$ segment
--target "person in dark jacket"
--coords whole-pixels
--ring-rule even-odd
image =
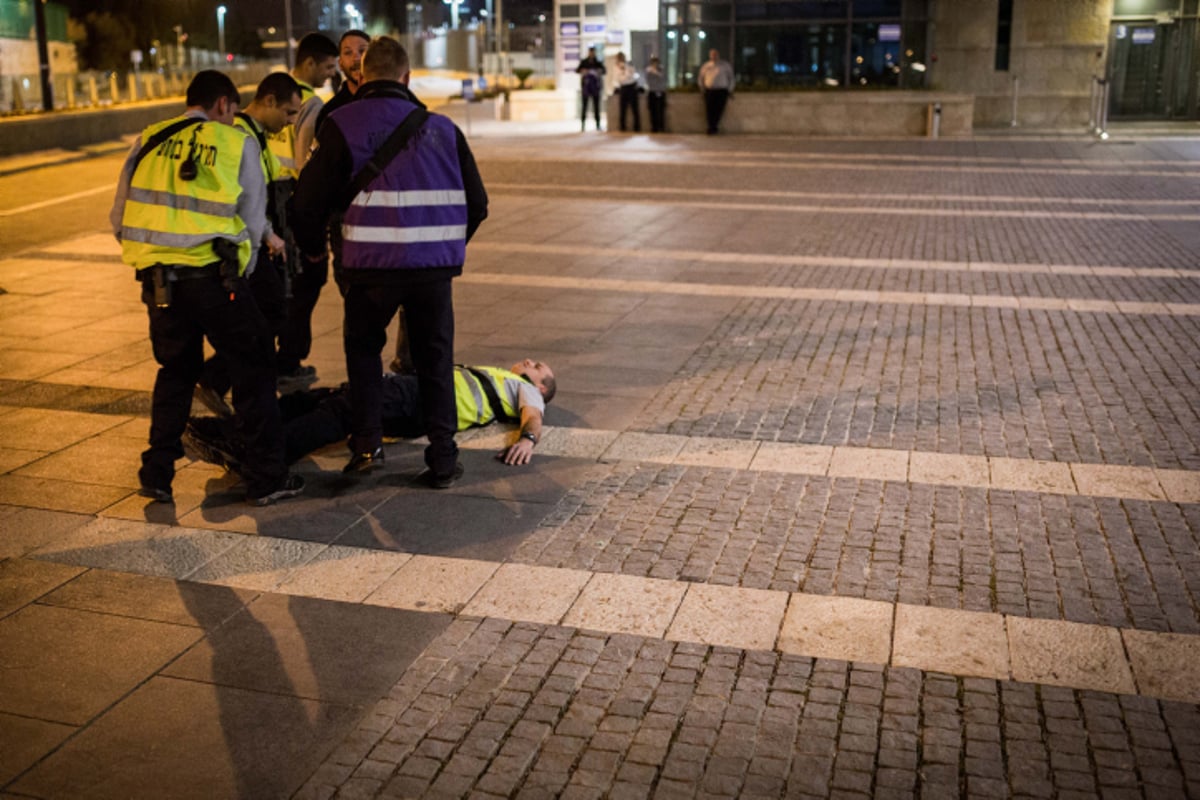
[[[324,227],[332,211],[343,208],[344,316],[343,340],[348,373],[351,414],[350,459],[343,471],[356,474],[383,464],[381,409],[383,373],[381,355],[389,324],[400,307],[404,307],[429,444],[425,451],[428,485],[447,489],[462,475],[455,442],[456,418],[453,367],[454,323],[451,280],[462,272],[466,245],[487,215],[487,196],[473,156],[461,131],[447,117],[431,113],[399,152],[356,194],[353,188],[360,171],[411,113],[425,110],[408,91],[409,61],[403,46],[389,36],[372,40],[362,61],[363,81],[354,101],[331,113],[318,132],[316,150],[302,174],[293,200],[297,243],[306,258],[325,259]]]
[[[605,66],[597,57],[595,47],[589,47],[587,57],[581,60],[576,71],[581,77],[582,110],[581,115],[581,131],[586,130],[586,123],[589,100],[593,107],[596,129],[600,131],[600,101],[603,88],[603,77],[606,72]]]

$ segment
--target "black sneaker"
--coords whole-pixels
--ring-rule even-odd
[[[278,501],[300,495],[304,491],[305,483],[303,477],[297,474],[289,474],[278,488],[267,494],[259,496],[246,495],[246,503],[255,506],[268,506]]]
[[[452,472],[449,475],[441,476],[436,475],[432,470],[427,469],[418,475],[417,480],[428,487],[435,489],[442,490],[451,488],[464,475],[464,468],[461,462],[456,462]]]
[[[318,378],[315,367],[310,366],[301,366],[290,372],[281,372],[277,377],[277,389],[280,394],[288,394],[305,389],[317,382]]]
[[[197,418],[189,421],[182,438],[185,451],[199,460],[222,467],[241,476],[244,460],[238,447],[233,443],[212,430],[218,426],[202,424],[209,421],[217,422],[217,420]]]
[[[380,447],[369,453],[355,453],[348,462],[343,469],[343,474],[352,474],[369,472],[383,465],[385,460],[385,455],[382,447]]]
[[[143,497],[148,498],[156,502],[171,504],[174,502],[171,489],[162,489],[143,485],[138,489],[138,494]]]
[[[194,390],[194,397],[211,412],[220,418],[229,418],[233,417],[233,411],[221,394],[211,387],[198,382]]]

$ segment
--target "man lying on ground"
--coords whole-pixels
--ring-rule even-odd
[[[510,465],[528,464],[541,432],[545,406],[556,393],[556,382],[551,368],[543,362],[526,359],[509,368],[456,366],[454,378],[459,432],[499,421],[520,423],[517,441],[497,454],[497,458]],[[336,389],[320,388],[286,394],[279,399],[284,425],[286,458],[289,464],[324,446],[347,439],[350,425],[350,407],[345,383]],[[233,418],[191,417],[183,439],[191,455],[244,476],[244,462]],[[384,374],[383,427],[385,437],[414,438],[423,434],[423,413],[418,381],[414,374]]]

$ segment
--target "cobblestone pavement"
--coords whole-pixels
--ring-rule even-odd
[[[473,142],[493,202],[455,291],[458,361],[507,364],[526,354],[552,363],[561,385],[532,465],[514,471],[490,458],[512,432],[485,430],[461,436],[466,478],[444,494],[413,489],[420,447],[389,443],[388,470],[357,484],[337,476],[344,450],[334,445],[301,462],[307,495],[265,510],[244,509],[235,479],[201,463],[180,464],[174,509],[148,505],[134,494],[154,372],[141,307],[98,213],[73,237],[0,260],[0,785],[12,797],[687,797],[1200,797],[1200,138],[1087,140],[1011,136],[930,142],[549,135],[524,139],[490,133]],[[317,308],[313,360],[327,385],[344,379],[336,291]]]
[[[1200,713],[1195,705],[826,660],[593,633],[565,628],[465,619],[455,623],[425,653],[302,790],[299,797],[395,797],[877,797],[991,797],[1186,796],[1196,791]]]

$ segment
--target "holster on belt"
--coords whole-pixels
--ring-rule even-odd
[[[150,268],[154,291],[154,298],[155,306],[159,308],[169,308],[172,298],[170,274],[167,267],[161,263],[157,263]]]
[[[212,241],[212,249],[220,261],[219,272],[223,288],[229,293],[231,301],[235,298],[237,287],[237,281],[239,277],[239,261],[237,244],[231,240],[223,238],[217,238]]]

